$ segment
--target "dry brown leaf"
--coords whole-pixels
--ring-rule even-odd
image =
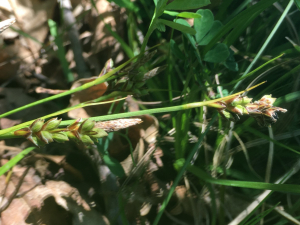
[[[102,96],[105,92],[107,88],[107,83],[103,83],[91,87],[82,91],[74,93],[71,97],[70,102],[70,106],[73,106],[83,102],[92,100]],[[101,105],[83,108],[72,110],[68,112],[68,116],[72,118],[88,118],[92,116],[101,115],[106,114],[110,106],[109,104],[103,104],[105,105]],[[75,82],[74,83],[71,88],[72,89],[76,88],[83,85],[84,84],[95,80],[98,77],[90,77],[92,78],[87,78],[81,79]]]
[[[116,31],[116,30],[120,32],[120,27],[122,30],[122,26],[120,26],[124,20],[124,10],[118,9],[114,8],[111,3],[105,0],[100,0],[96,2],[96,6],[97,10],[101,16],[102,17],[97,17],[96,21],[90,20],[92,24],[91,23],[91,27],[94,27],[94,37],[92,43],[92,48],[94,53],[97,53],[104,50],[108,48],[114,48],[117,42],[116,41],[105,27],[105,23],[111,26],[112,30]],[[106,51],[106,53],[111,54],[111,51]],[[119,63],[116,61],[115,59],[116,63]],[[116,26],[119,25],[119,27]]]
[[[107,219],[100,214],[93,211],[83,198],[80,195],[77,189],[72,187],[63,181],[47,181],[43,186],[39,177],[35,174],[35,170],[31,168],[25,178],[19,190],[19,198],[15,198],[8,207],[8,208],[1,213],[1,219],[2,225],[14,225],[12,224],[20,225],[28,223],[38,223],[50,225],[59,224],[76,224],[71,222],[75,220],[82,220],[84,224],[108,224]],[[16,166],[13,169],[14,174],[12,175],[11,182],[9,182],[7,190],[2,202],[3,206],[15,189],[19,180],[25,169],[24,167]],[[5,176],[0,176],[0,193],[2,193],[6,185],[5,182]],[[81,212],[82,217],[78,216]],[[94,221],[90,221],[92,217]]]
[[[33,58],[38,58],[39,51],[43,46],[39,43],[43,43],[49,31],[47,20],[52,17],[56,1],[48,1],[30,0],[26,1],[20,0],[0,0],[0,19],[6,19],[12,16],[16,16],[16,23],[12,26],[17,29],[20,29],[38,41],[38,42],[26,37],[20,35],[16,32],[9,30],[1,34],[3,38],[14,39],[13,44],[7,46],[0,51],[0,63],[1,75],[0,79],[4,80],[15,75],[19,67],[19,63],[16,63],[10,60],[21,59],[26,64],[32,64],[36,60]],[[15,39],[18,35],[20,39]],[[32,57],[33,53],[35,57]]]
[[[13,126],[18,124],[22,122],[23,121],[19,119],[15,120],[10,119],[6,118],[1,118],[0,121],[0,125],[1,129],[5,129]]]

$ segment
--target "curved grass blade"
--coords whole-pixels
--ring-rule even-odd
[[[0,168],[0,176],[2,175],[10,169],[15,165],[29,153],[37,147],[30,147],[28,148],[27,148],[18,154],[13,158],[1,167]]]

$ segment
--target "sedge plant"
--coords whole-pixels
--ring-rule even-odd
[[[209,1],[187,0],[183,1],[175,0],[168,4],[168,0],[155,0],[155,10],[149,27],[140,48],[140,53],[123,64],[115,68],[110,67],[104,74],[100,74],[97,79],[72,90],[38,101],[2,114],[0,118],[2,118],[27,108],[86,89],[100,83],[108,82],[108,89],[104,96],[89,102],[85,102],[73,107],[26,122],[10,128],[0,130],[0,139],[19,138],[24,138],[32,142],[37,148],[53,142],[63,143],[70,140],[82,145],[91,145],[115,129],[107,130],[103,127],[104,122],[120,119],[147,114],[179,112],[177,116],[177,120],[173,118],[173,127],[176,127],[176,162],[173,166],[178,170],[178,174],[166,198],[154,223],[157,224],[164,209],[183,174],[188,171],[196,176],[202,181],[208,184],[215,184],[219,185],[294,192],[299,193],[299,187],[295,185],[268,184],[261,182],[242,182],[224,179],[218,179],[207,174],[199,167],[191,164],[192,159],[196,153],[217,116],[215,115],[206,128],[199,132],[198,141],[190,152],[187,152],[187,145],[180,140],[188,129],[186,124],[192,108],[203,118],[203,107],[214,108],[219,114],[219,124],[223,123],[220,117],[236,122],[242,115],[254,118],[261,127],[268,127],[278,120],[278,113],[284,113],[288,111],[276,105],[275,98],[270,94],[265,95],[259,99],[253,100],[241,94],[260,85],[256,85],[244,91],[229,95],[221,90],[218,97],[209,98],[205,92],[221,85],[214,84],[210,78],[220,65],[233,72],[238,71],[238,65],[233,56],[233,52],[229,47],[239,36],[248,25],[264,10],[273,4],[274,0],[262,1],[242,11],[225,25],[214,19],[212,12],[207,9],[201,9],[194,13],[187,11],[198,9],[209,4]],[[56,116],[78,107],[87,107],[94,104],[103,104],[112,97],[124,97],[128,95],[143,96],[152,91],[146,88],[147,82],[151,88],[151,78],[164,70],[168,72],[168,93],[172,93],[172,87],[176,86],[183,87],[183,94],[189,94],[189,102],[175,106],[164,107],[145,110],[93,117],[84,120],[80,119],[63,121]],[[147,73],[143,69],[144,65],[154,56],[156,52],[149,52],[158,46],[146,50],[150,36],[155,32],[164,32],[167,27],[182,32],[182,42],[172,39],[168,45],[159,45],[163,47],[167,46],[169,61],[168,65],[159,66]],[[250,73],[245,73],[243,77],[232,79],[221,87],[234,84],[238,85],[241,81],[254,75],[258,70],[265,66],[274,64],[278,58],[263,60],[267,62]],[[35,148],[31,146],[0,168],[0,175],[5,172]],[[194,101],[193,90],[201,90],[207,101]],[[170,71],[176,70],[181,76],[181,86],[172,80]],[[188,62],[180,68],[171,57]],[[194,19],[194,29],[186,21],[180,18]],[[175,17],[173,21],[165,20],[166,15]],[[218,137],[218,145],[223,137]],[[176,12],[179,10],[186,10],[186,12]],[[225,38],[223,42],[219,42],[221,38]],[[216,224],[215,217],[212,224]],[[205,72],[199,75],[200,70]],[[197,89],[196,84],[202,88]],[[187,77],[183,77],[186,71]],[[154,93],[157,97],[160,93]],[[169,100],[173,96],[169,94]],[[293,148],[288,149],[297,152]]]

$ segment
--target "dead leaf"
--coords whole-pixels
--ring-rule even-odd
[[[19,119],[15,120],[10,119],[6,118],[2,118],[1,117],[0,122],[1,129],[5,129],[21,123],[23,121]]]
[[[35,223],[51,225],[60,224],[65,225],[74,223],[71,222],[82,220],[83,224],[108,224],[107,219],[98,212],[92,212],[94,211],[81,196],[77,189],[72,187],[64,181],[47,181],[44,186],[39,178],[36,174],[35,170],[31,168],[25,178],[18,192],[19,198],[15,198],[8,207],[8,208],[1,213],[1,220],[3,225],[14,225],[12,224],[20,225],[30,223]],[[2,205],[6,201],[13,192],[21,176],[25,169],[24,167],[16,166],[13,169],[13,174],[10,182],[9,183]],[[0,193],[2,193],[6,185],[5,182],[5,176],[0,176]],[[87,223],[92,217],[93,222]],[[81,212],[82,217],[78,216]],[[99,223],[95,223],[96,220]]]
[[[12,16],[16,16],[16,23],[12,27],[21,30],[36,40],[36,41],[18,34],[18,33],[9,29],[9,32],[3,32],[4,38],[9,38],[14,40],[13,44],[7,46],[0,51],[0,63],[1,75],[0,79],[3,80],[15,76],[19,67],[19,63],[12,62],[11,60],[20,60],[27,64],[32,64],[38,56],[43,43],[49,31],[47,20],[52,18],[55,5],[57,4],[56,1],[48,1],[30,0],[26,1],[20,0],[0,0],[0,19],[6,19]],[[19,39],[15,39],[18,35]]]
[[[102,96],[105,92],[107,88],[107,83],[102,83],[97,85],[96,85],[82,91],[77,92],[72,95],[70,101],[70,106],[73,106],[83,102],[89,101],[97,98]],[[106,114],[110,106],[109,104],[105,104],[103,105],[93,106],[91,107],[81,108],[69,111],[68,116],[72,118],[88,118],[92,116]],[[82,85],[95,80],[97,77],[90,77],[92,78],[87,78],[81,79],[75,82],[74,83],[71,88],[72,89],[76,88]]]

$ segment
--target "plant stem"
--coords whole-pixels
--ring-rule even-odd
[[[46,119],[52,117],[68,112],[72,110],[89,106],[104,104],[110,103],[122,100],[123,98],[110,101],[102,102],[99,103],[99,101],[104,101],[110,98],[112,98],[120,96],[126,96],[133,93],[129,93],[116,91],[104,96],[102,96],[100,97],[91,101],[81,103],[71,107],[56,112],[42,117],[39,119]],[[11,128],[15,128],[12,130],[15,130],[20,129],[33,123],[36,120],[33,120],[17,125]],[[13,134],[11,133],[7,133],[8,136],[10,136]]]
[[[210,106],[216,108],[217,105],[213,103],[220,101],[227,100],[233,97],[255,88],[260,85],[264,83],[263,81],[262,83],[261,83],[250,88],[244,91],[239,92],[232,95],[217,99],[203,102],[200,102],[192,103],[176,106],[160,108],[144,110],[132,112],[121,113],[110,115],[109,115],[94,117],[89,118],[96,121],[101,121],[117,119],[143,115],[147,114],[160,113],[168,112],[177,111],[195,108],[205,106]],[[0,139],[15,138],[13,131],[20,129],[31,124],[34,121],[31,121],[24,123],[2,130],[0,130]],[[61,126],[67,126],[76,121],[74,120],[68,120],[66,121],[62,121],[60,125]]]
[[[194,155],[198,150],[202,143],[204,137],[208,131],[210,127],[217,117],[217,114],[215,114],[210,122],[207,126],[205,131],[201,134],[196,145],[195,144],[192,150],[191,150],[189,154],[185,160],[184,164],[178,173],[173,183],[167,196],[162,204],[160,209],[153,223],[153,225],[157,225],[163,213],[177,186],[187,168],[190,164],[190,162],[192,159]]]

